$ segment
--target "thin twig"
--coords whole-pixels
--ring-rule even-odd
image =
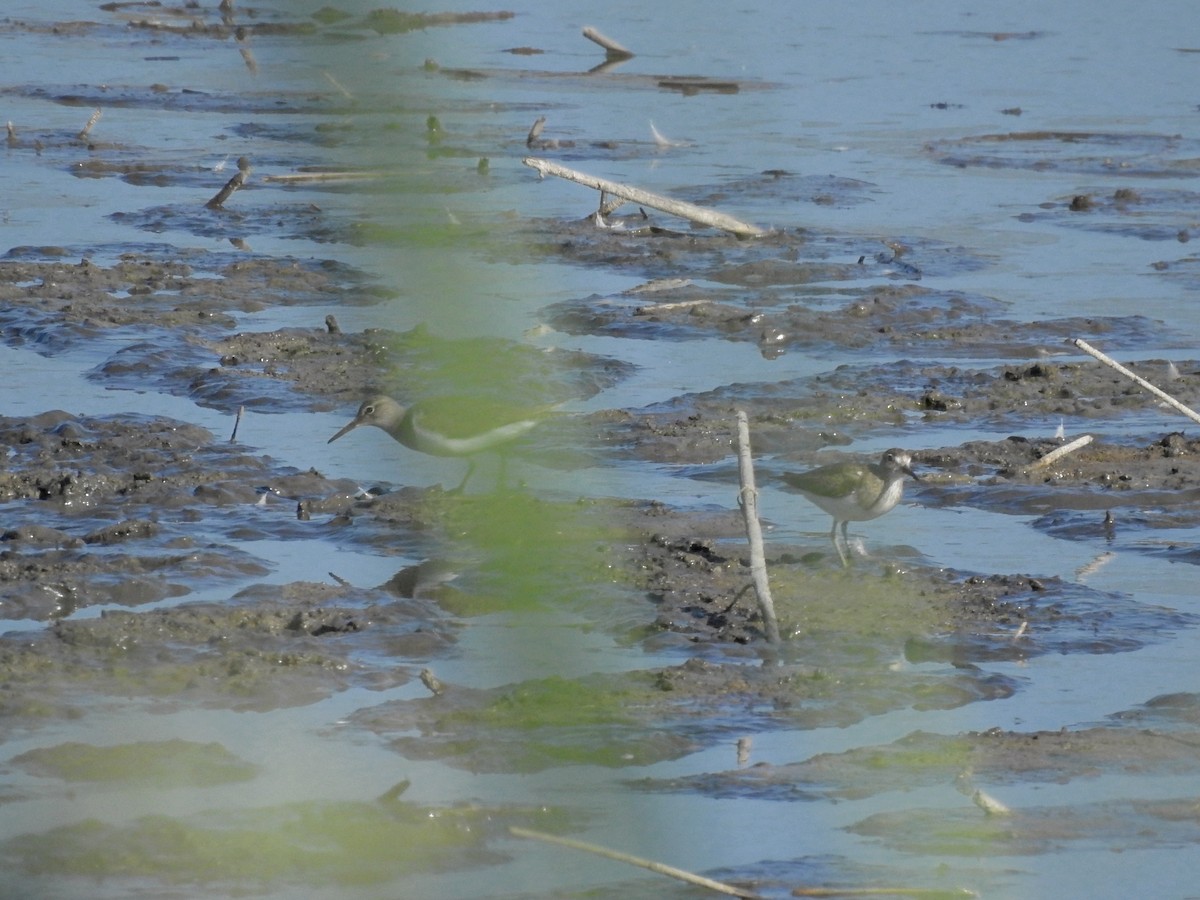
[[[1090,435],[1084,435],[1072,441],[1059,447],[1025,467],[1023,471],[1028,472],[1036,471],[1047,467],[1063,457],[1091,443],[1094,438]]]
[[[940,898],[951,896],[960,896],[966,898],[974,898],[979,896],[976,892],[965,888],[948,889],[889,887],[867,888],[815,888],[796,888],[790,894],[795,897],[842,897],[881,896],[898,896]]]
[[[1127,368],[1081,339],[1072,339],[1072,344],[1122,374],[1172,407],[1195,422],[1200,423],[1200,415],[1189,407],[1131,371]]]
[[[546,122],[546,116],[539,116],[533,124],[527,136],[526,143],[527,147],[533,148],[540,138]]]
[[[350,100],[354,99],[353,94],[343,86],[333,74],[323,69],[322,74],[331,85],[342,94],[345,99]]]
[[[762,229],[729,216],[683,201],[679,201],[632,186],[596,177],[577,171],[547,160],[534,157],[524,157],[523,163],[539,172],[541,176],[551,175],[581,184],[591,188],[707,226],[717,228],[734,234],[740,237],[758,237],[768,233]]]
[[[759,894],[654,861],[630,855],[595,844],[536,831],[516,826],[510,826],[509,831],[515,836],[532,839],[580,850],[639,867],[689,883],[728,895],[751,900],[759,900]]]
[[[237,433],[244,414],[245,409],[245,405],[240,405],[237,412],[234,425],[229,442],[234,444],[236,441]]]
[[[215,196],[204,205],[210,209],[222,209],[224,201],[228,199],[233,193],[243,186],[249,175],[251,168],[249,161],[245,156],[238,159],[238,171]]]
[[[610,215],[627,202],[624,198],[618,196],[608,197],[604,191],[600,192],[600,202],[598,212],[602,217],[606,217]]]
[[[307,172],[263,176],[261,180],[265,183],[295,183],[341,181],[376,179],[386,177],[387,173],[380,171],[365,170],[359,171],[342,171],[329,171]]]
[[[633,314],[635,316],[641,316],[652,315],[659,312],[693,308],[699,306],[711,305],[712,301],[705,298],[691,300],[656,304],[651,306],[638,307]]]
[[[738,438],[738,461],[740,485],[739,504],[743,513],[750,550],[750,563],[751,573],[768,640],[773,645],[781,641],[767,573],[761,528],[757,512],[757,490],[755,482],[747,416],[743,410],[737,410]]]
[[[78,133],[77,138],[82,141],[87,139],[92,129],[102,116],[102,110],[97,108],[92,114],[82,130]]]
[[[625,59],[633,57],[634,53],[617,42],[606,36],[590,25],[582,30],[583,36],[604,48],[608,59]]]

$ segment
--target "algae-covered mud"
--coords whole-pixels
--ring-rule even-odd
[[[601,25],[634,53],[606,52],[580,35],[591,7],[400,10],[362,5],[55,2],[10,12],[0,37],[14,70],[1,89],[9,186],[0,223],[0,352],[8,385],[0,425],[0,880],[11,897],[703,897],[704,890],[527,836],[575,838],[699,873],[751,897],[862,889],[909,896],[1186,896],[1198,875],[1194,566],[1200,563],[1200,446],[1191,421],[1074,343],[1093,343],[1192,409],[1200,405],[1196,254],[1195,50],[1178,31],[1186,3],[1144,11],[1132,46],[1120,17],[984,8],[772,7],[691,11],[612,4]],[[889,446],[910,451],[916,476],[887,515],[849,523],[847,566],[829,539],[834,520],[788,486],[785,475],[837,460],[874,461]],[[780,641],[772,644],[753,588],[734,448],[737,412],[749,422]],[[529,155],[755,224],[749,238],[532,172]],[[417,411],[391,427],[342,430],[362,401],[383,393]]]

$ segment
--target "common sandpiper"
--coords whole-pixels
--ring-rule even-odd
[[[464,488],[474,469],[473,455],[507,444],[534,428],[541,419],[535,411],[517,410],[466,397],[443,397],[405,406],[386,395],[378,395],[363,402],[352,420],[329,439],[329,444],[362,425],[370,425],[380,428],[401,444],[415,451],[436,456],[468,458],[468,470],[462,481],[453,491],[459,492]]]
[[[847,525],[851,521],[867,521],[883,515],[895,507],[902,497],[905,475],[920,480],[913,470],[911,454],[903,450],[894,448],[884,452],[878,463],[840,462],[822,466],[802,473],[790,473],[782,476],[784,482],[797,490],[808,500],[833,517],[830,538],[844,567],[848,565],[847,557],[837,539],[837,531],[840,524],[843,542],[848,547]]]

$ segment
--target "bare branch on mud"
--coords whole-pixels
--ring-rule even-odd
[[[743,410],[737,410],[738,438],[738,456],[740,487],[738,498],[745,522],[750,551],[750,563],[751,573],[768,640],[773,645],[781,641],[767,573],[760,522],[757,511],[757,499],[758,493],[755,482],[747,416]]]
[[[677,311],[686,309],[690,309],[701,306],[711,305],[712,301],[705,298],[691,300],[665,303],[635,308],[633,316],[647,316],[666,311]]]
[[[87,139],[92,129],[102,116],[102,110],[97,108],[92,114],[83,128],[77,135],[77,139],[82,141]]]
[[[582,29],[583,36],[605,49],[607,58],[612,59],[625,59],[632,58],[635,54],[617,42],[606,36],[590,25]]]
[[[1072,441],[1053,450],[1024,468],[1024,472],[1033,472],[1048,467],[1063,457],[1091,443],[1094,438],[1090,435],[1084,435]]]
[[[511,825],[508,831],[515,836],[527,838],[580,850],[639,867],[689,883],[728,895],[753,900],[762,897],[759,894],[661,863],[621,852],[593,843],[558,836]]]
[[[683,201],[679,201],[632,186],[603,179],[565,167],[551,161],[534,157],[526,157],[522,160],[525,165],[538,171],[541,176],[551,175],[581,184],[593,189],[703,225],[732,233],[739,237],[757,237],[767,234],[765,230],[732,217]]]
[[[205,204],[206,208],[217,210],[223,208],[223,203],[235,192],[243,186],[251,170],[249,160],[245,157],[240,157],[238,161],[238,171],[215,196]]]
[[[840,887],[842,888],[795,888],[790,895],[796,897],[839,897],[896,896],[930,898],[930,900],[942,900],[949,897],[977,898],[979,894],[972,890],[964,888],[951,889],[935,888],[916,888],[894,887],[860,888]]]
[[[236,443],[237,434],[245,411],[245,405],[239,405],[229,443]]]
[[[610,215],[627,202],[623,197],[608,197],[604,191],[601,191],[598,212],[601,217],[606,217]]]
[[[386,177],[386,173],[379,171],[364,170],[360,171],[343,170],[326,170],[320,171],[273,175],[264,176],[261,180],[265,182],[289,184],[294,183],[345,181],[370,180]]]
[[[1072,339],[1070,343],[1117,371],[1157,397],[1167,404],[1194,421],[1200,424],[1200,415],[1196,412],[1178,400],[1139,376],[1113,359],[1081,339]]]

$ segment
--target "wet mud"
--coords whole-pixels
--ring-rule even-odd
[[[822,447],[846,445],[876,429],[919,428],[923,421],[986,423],[1021,431],[1055,417],[1095,421],[1146,408],[1143,392],[1096,364],[1054,361],[1070,337],[1100,339],[1117,348],[1172,340],[1164,325],[1138,317],[1021,322],[1005,318],[1003,301],[928,288],[922,279],[986,267],[991,262],[966,250],[901,238],[864,245],[859,238],[780,231],[756,242],[656,226],[635,215],[597,230],[592,223],[529,222],[551,256],[583,266],[615,266],[666,280],[618,297],[584,297],[545,310],[549,325],[569,333],[652,340],[718,339],[757,342],[768,357],[795,350],[860,353],[864,361],[800,382],[734,385],[648,410],[615,409],[585,417],[582,432],[592,458],[717,466],[712,477],[728,475],[734,409],[749,411],[757,447],[777,460],[806,462]],[[451,347],[465,360],[499,352],[524,392],[547,404],[594,394],[621,382],[629,367],[601,357],[480,339],[477,348],[423,331],[345,333],[331,320],[306,328],[260,333],[235,330],[237,315],[277,306],[384,303],[395,292],[334,260],[277,259],[244,252],[189,254],[165,245],[126,252],[111,266],[92,262],[89,248],[14,248],[0,264],[4,340],[48,354],[68,352],[108,334],[120,346],[88,376],[112,387],[152,387],[227,411],[241,404],[267,411],[337,408],[404,377],[403,389],[420,397],[455,379],[446,362]],[[280,471],[259,456],[184,423],[136,419],[88,420],[59,412],[3,424],[12,452],[2,481],[5,497],[35,502],[31,515],[17,512],[4,535],[5,605],[11,617],[60,618],[89,605],[136,606],[265,571],[234,540],[251,534],[281,538],[324,526],[332,540],[373,541],[386,529],[411,528],[420,547],[445,507],[435,492],[401,492],[356,500],[357,486],[310,472]],[[1136,451],[1100,442],[1037,477],[1021,473],[1054,442],[1016,437],[1008,442],[918,452],[919,461],[939,473],[916,490],[921,502],[1026,512],[1050,501],[1060,513],[1040,526],[1064,531],[1075,506],[1097,511],[1155,496],[1180,500],[1194,486],[1172,457],[1195,452],[1183,437]],[[762,641],[732,521],[717,529],[730,545],[714,544],[713,522],[661,510],[674,535],[627,522],[639,549],[626,560],[648,602],[646,629],[702,643],[746,646]],[[889,574],[888,591],[921,596],[930,607],[929,632],[903,636],[920,641],[950,622],[956,635],[1010,625],[1031,611],[1012,598],[1014,576],[927,571],[907,559]],[[772,172],[741,184],[692,191],[700,203],[766,190],[817,203],[856,204],[870,185]],[[907,361],[882,367],[866,361],[879,353],[1039,360],[983,370]],[[829,581],[815,593],[838,594],[840,575],[822,572],[824,551],[798,548],[776,568],[786,586],[790,567]],[[1171,374],[1171,389],[1186,403],[1200,400],[1198,366],[1185,364]],[[1015,591],[1069,607],[1071,591],[1042,586]],[[134,177],[136,167],[112,157],[93,177]],[[180,210],[174,227],[204,236],[206,219]],[[1114,213],[1162,199],[1130,194],[1111,203]],[[195,525],[230,542],[194,547]],[[1133,366],[1152,375],[1168,373],[1167,364],[1151,361]],[[159,337],[118,343],[126,329]],[[134,213],[162,225],[163,210]],[[853,285],[882,278],[896,286]],[[54,655],[49,639],[36,655]]]

